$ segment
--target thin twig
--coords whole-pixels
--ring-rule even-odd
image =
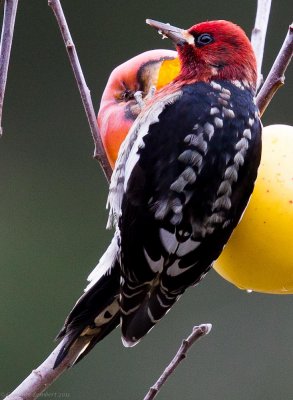
[[[144,398],[144,400],[153,400],[169,377],[173,374],[175,370],[178,366],[186,357],[186,355],[191,346],[202,337],[208,335],[212,328],[212,324],[203,324],[198,326],[193,327],[192,333],[185,339],[183,341],[179,349],[174,357],[154,385],[150,388],[148,392]]]
[[[85,345],[88,341],[88,339],[84,337],[80,337],[76,342],[60,365],[57,368],[53,369],[54,363],[59,352],[64,342],[60,343],[49,356],[37,369],[33,370],[29,376],[11,393],[3,400],[34,400],[50,386],[62,373],[72,365]]]
[[[257,96],[257,104],[261,115],[263,114],[274,95],[279,88],[284,84],[285,78],[284,74],[291,60],[293,53],[293,24],[291,24],[288,31],[287,35],[280,50],[278,55],[266,79]]]
[[[8,71],[11,49],[13,37],[16,15],[18,4],[18,0],[5,0],[4,5],[3,21],[1,37],[0,48],[0,135],[1,137],[3,132],[2,127],[2,121],[3,105]]]
[[[61,4],[59,0],[49,0],[48,4],[52,9],[60,29],[74,74],[84,107],[90,127],[93,140],[95,145],[94,156],[99,162],[102,169],[108,181],[109,181],[112,174],[112,169],[106,155],[98,128],[94,109],[89,89],[87,86],[82,70],[74,43],[69,30]]]
[[[262,69],[262,63],[263,59],[265,42],[267,29],[271,6],[271,0],[257,0],[257,10],[255,22],[251,37],[251,42],[256,56],[257,62],[257,88],[259,88],[263,80]]]

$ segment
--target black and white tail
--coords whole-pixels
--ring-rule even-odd
[[[120,307],[119,303],[120,283],[120,266],[117,259],[117,244],[115,236],[113,241],[95,269],[93,271],[88,278],[90,282],[84,293],[79,299],[66,319],[63,327],[59,333],[56,339],[63,339],[63,345],[55,361],[54,368],[58,366],[66,356],[78,337],[82,336],[88,338],[87,346],[83,350],[75,361],[76,364],[79,361],[101,340],[119,325],[120,319]]]

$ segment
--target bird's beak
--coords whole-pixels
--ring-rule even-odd
[[[153,27],[157,30],[159,34],[161,34],[163,38],[167,37],[172,40],[174,44],[179,45],[190,44],[194,43],[194,37],[190,34],[186,30],[169,25],[171,24],[165,23],[167,24],[163,23],[151,19],[147,19],[146,22],[149,25]]]

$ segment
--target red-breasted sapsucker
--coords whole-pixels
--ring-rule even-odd
[[[63,345],[56,361],[56,366],[60,363],[78,336],[88,337],[88,344],[77,361],[81,358],[99,341],[120,324],[122,333],[122,340],[125,346],[133,346],[164,316],[188,287],[197,284],[211,268],[213,261],[217,259],[242,215],[253,189],[261,154],[261,124],[254,98],[256,85],[256,61],[250,42],[240,27],[228,21],[212,21],[200,23],[187,30],[178,29],[170,25],[148,20],[149,24],[176,44],[181,66],[180,74],[169,84],[157,92],[143,107],[121,146],[111,181],[108,202],[110,208],[109,225],[115,227],[114,238],[97,266],[89,276],[89,284],[69,315],[59,335],[63,340]]]

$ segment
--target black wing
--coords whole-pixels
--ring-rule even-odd
[[[159,122],[152,123],[149,117],[148,131],[139,147],[138,162],[125,168],[132,168],[127,180],[125,192],[123,196],[119,224],[121,235],[121,265],[123,278],[121,289],[122,332],[125,346],[133,346],[166,313],[187,287],[196,284],[210,268],[213,261],[218,257],[245,209],[253,188],[261,153],[261,126],[252,93],[248,90],[223,81],[210,83],[198,83],[183,87],[181,97],[173,104],[167,104],[159,116]]]

